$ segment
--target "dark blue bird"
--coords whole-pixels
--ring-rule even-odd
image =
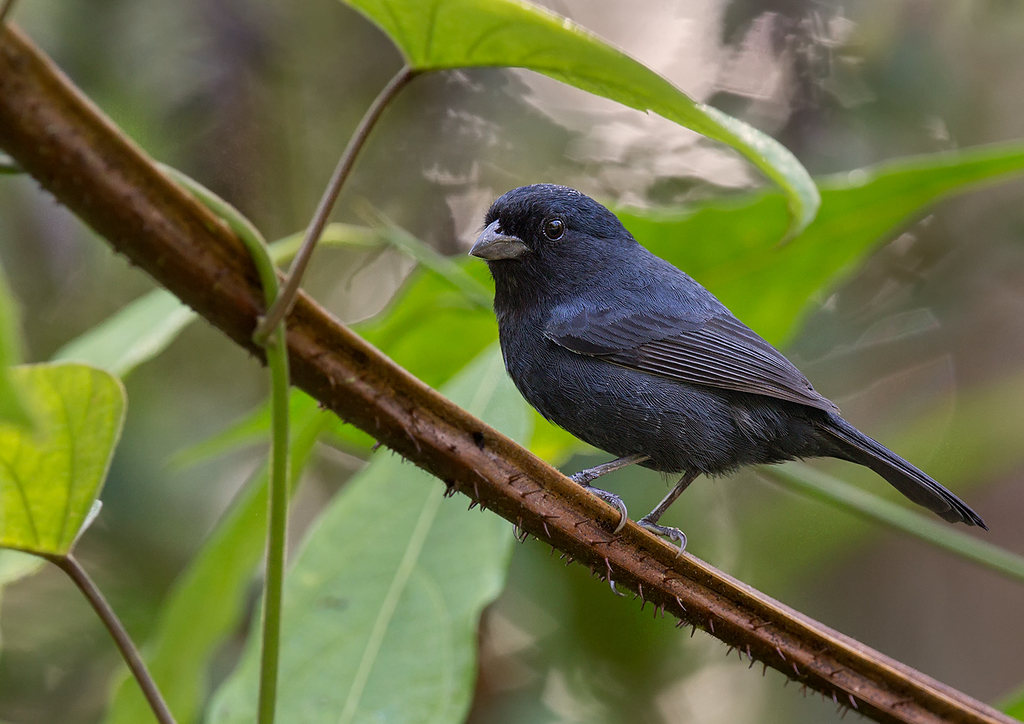
[[[819,394],[793,364],[739,320],[720,301],[682,271],[644,249],[609,210],[573,188],[542,184],[517,188],[498,198],[487,213],[484,230],[469,253],[486,260],[496,285],[495,309],[506,370],[522,394],[542,415],[588,443],[617,456],[617,460],[577,474],[574,479],[619,508],[625,521],[625,507],[616,496],[590,487],[590,482],[604,473],[633,463],[659,471],[684,475],[667,497],[638,524],[685,547],[685,536],[676,529],[657,525],[662,514],[696,476],[724,474],[741,466],[817,457],[834,457],[868,466],[910,499],[950,521],[985,527],[984,522],[969,506],[936,481],[845,421],[834,404]]]

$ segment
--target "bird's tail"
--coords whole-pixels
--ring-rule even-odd
[[[830,415],[828,421],[821,425],[821,430],[836,443],[848,459],[868,467],[885,479],[910,500],[927,508],[949,522],[962,522],[968,525],[977,525],[987,530],[985,523],[968,505],[939,483],[876,441],[865,435],[837,415]]]

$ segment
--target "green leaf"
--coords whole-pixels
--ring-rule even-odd
[[[54,360],[70,360],[84,362],[122,377],[141,364],[155,357],[169,345],[187,325],[197,318],[196,314],[168,291],[157,289],[132,302],[103,322],[58,350],[53,356]]]
[[[664,78],[572,21],[523,0],[343,0],[379,26],[400,49],[410,67],[420,70],[489,66],[518,67],[528,69],[642,111],[650,111],[738,150],[785,190],[792,217],[789,233],[796,234],[812,222],[820,202],[817,188],[799,161],[781,144],[745,123],[703,103],[695,102]]]
[[[683,269],[720,298],[738,317],[775,345],[786,340],[797,326],[810,300],[856,268],[876,245],[942,197],[976,188],[979,184],[1024,171],[1024,144],[1017,142],[901,159],[821,179],[822,207],[813,223],[797,238],[781,248],[776,242],[787,225],[785,199],[780,193],[761,193],[726,202],[716,202],[688,212],[618,210],[618,216],[635,237],[654,253]]]
[[[510,525],[491,513],[467,513],[459,499],[444,500],[444,484],[390,454],[381,454],[337,497],[313,529],[287,578],[278,719],[281,724],[366,721],[413,722],[455,722],[464,719],[473,691],[479,613],[500,591],[505,577],[512,539]],[[505,375],[499,352],[493,347],[444,388],[446,395],[521,442],[530,436],[528,409]],[[219,723],[253,721],[258,652],[256,636],[251,636],[241,666],[216,697],[209,721]]]
[[[28,428],[34,424],[24,405],[18,390],[9,377],[8,369],[21,361],[21,351],[22,347],[19,320],[18,306],[9,288],[4,271],[0,267],[0,423],[9,423]]]
[[[493,311],[474,304],[448,279],[432,271],[421,268],[413,273],[393,302],[383,313],[372,319],[354,326],[355,330],[399,364],[431,386],[438,387],[449,379],[497,339],[497,328]],[[480,283],[489,283],[489,274],[484,264],[466,261],[456,263]]]
[[[76,364],[40,364],[12,368],[9,373],[38,422],[34,432],[7,424],[0,424],[0,546],[38,554],[62,555],[70,550],[103,484],[123,423],[125,408],[125,392],[118,379],[103,371]]]
[[[201,550],[176,582],[160,612],[155,629],[145,648],[145,658],[150,671],[179,724],[192,724],[200,720],[201,708],[207,696],[210,665],[219,649],[237,628],[244,613],[253,573],[265,550],[268,470],[265,465],[244,489],[219,523]],[[292,419],[291,480],[298,482],[319,435],[333,415],[314,406],[302,406]],[[156,721],[135,680],[123,673],[104,724],[144,724]]]
[[[490,311],[493,304],[493,294],[490,288],[480,282],[465,270],[464,266],[451,258],[440,254],[430,246],[407,231],[395,225],[378,212],[373,211],[374,219],[381,227],[379,232],[388,243],[407,254],[421,265],[444,278],[463,294],[468,301],[481,308]]]
[[[53,359],[79,361],[95,366],[122,377],[164,351],[190,323],[199,317],[169,291],[157,289],[130,303],[103,322],[62,347],[54,354]],[[334,223],[326,227],[322,240],[325,246],[371,248],[380,246],[379,235],[370,228]],[[271,245],[271,256],[276,260],[286,259],[293,255],[301,240],[303,234],[294,234]],[[0,313],[3,307],[0,297]]]
[[[268,400],[264,400],[257,408],[239,419],[220,432],[196,444],[178,451],[170,460],[175,467],[183,467],[201,462],[244,447],[259,444],[265,444],[270,428],[270,409]],[[303,420],[308,418],[312,411],[318,409],[318,402],[307,394],[297,389],[291,389],[289,418],[293,420]]]
[[[43,558],[16,550],[2,549],[0,553],[0,587],[33,574],[41,568],[46,562]]]
[[[324,247],[358,249],[369,249],[380,248],[382,241],[379,234],[374,230],[367,227],[335,222],[326,226],[319,240],[318,247]],[[276,264],[281,264],[293,258],[298,251],[304,239],[305,231],[299,231],[269,244],[270,255]]]
[[[1017,693],[1008,698],[999,708],[1005,713],[1019,720],[1024,721],[1024,686]]]
[[[820,500],[874,522],[880,522],[892,528],[918,538],[970,561],[978,564],[1024,583],[1024,557],[972,536],[959,527],[955,528],[935,517],[928,517],[902,504],[892,502],[827,474],[803,463],[791,463],[781,466],[767,466],[757,469],[761,475],[807,497]]]

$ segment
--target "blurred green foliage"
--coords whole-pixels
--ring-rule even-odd
[[[476,676],[476,644],[479,613],[502,591],[513,540],[509,523],[491,514],[466,515],[458,500],[445,501],[445,484],[391,455],[381,454],[360,473],[323,513],[291,569],[287,580],[279,707],[280,721],[347,722],[380,719],[410,722],[461,721],[469,706]],[[494,345],[442,389],[443,394],[520,443],[529,439],[531,419],[526,405],[504,372],[500,354]],[[245,722],[253,720],[259,655],[259,637],[251,634],[239,669],[216,696],[210,717],[211,722]]]
[[[22,426],[31,426],[32,422],[16,389],[9,378],[8,369],[21,361],[20,321],[18,307],[11,293],[2,267],[0,267],[0,423],[10,423]]]
[[[238,625],[244,613],[252,572],[259,562],[265,550],[268,472],[265,464],[258,471],[224,517],[201,551],[182,574],[167,598],[146,651],[147,664],[178,724],[202,721],[204,705],[209,696],[208,669],[219,648]],[[317,439],[329,422],[331,414],[320,409],[310,397],[297,397],[291,411],[291,480],[299,482]],[[105,722],[109,724],[138,724],[155,720],[136,682],[122,670]]]
[[[908,3],[868,3],[858,19],[858,42],[837,41],[832,65],[820,75],[814,59],[840,24],[816,24],[815,14],[733,1],[722,29],[741,34],[765,22],[775,33],[765,67],[788,62],[784,125],[777,106],[729,86],[714,103],[772,129],[814,170],[860,167],[879,158],[905,157],[820,180],[822,208],[817,220],[799,237],[779,246],[788,223],[786,195],[773,189],[708,201],[709,189],[678,170],[644,176],[646,154],[667,156],[657,130],[630,130],[589,158],[594,138],[562,127],[522,78],[484,69],[419,78],[384,119],[361,160],[338,215],[380,227],[336,226],[337,240],[316,259],[311,288],[385,353],[435,387],[444,386],[496,340],[485,265],[447,256],[458,252],[459,204],[536,179],[593,184],[583,190],[613,200],[630,230],[647,246],[696,277],[773,343],[787,342],[825,392],[847,384],[840,400],[851,417],[946,484],[982,496],[992,540],[1019,551],[1021,218],[1015,188],[988,188],[887,243],[939,200],[1020,169],[1024,153],[1018,144],[950,151],[956,145],[1024,135],[1011,82],[1024,13],[969,3],[972,23],[938,7],[906,11]],[[265,407],[256,404],[255,367],[201,325],[186,326],[193,315],[159,290],[145,297],[137,275],[94,251],[100,247],[13,176],[0,179],[0,249],[22,302],[29,359],[91,358],[130,380],[133,416],[105,493],[107,511],[82,542],[148,656],[181,722],[198,720],[210,691],[234,669],[251,609],[250,580],[262,550],[263,476],[240,449],[266,430]],[[344,134],[399,61],[390,44],[353,13],[319,6],[288,9],[287,15],[258,3],[205,3],[158,7],[108,0],[105,13],[88,4],[22,4],[31,31],[101,105],[150,150],[191,171],[278,234],[300,228]],[[1000,699],[1024,680],[1013,632],[1020,588],[913,544],[877,535],[877,527],[820,502],[779,493],[749,475],[699,483],[668,513],[691,536],[691,551],[834,626],[977,696]],[[834,716],[724,661],[713,641],[682,637],[531,542],[515,549],[508,587],[480,623],[480,673],[469,721],[826,721]],[[352,3],[393,34],[405,57],[420,67],[518,64],[665,116],[686,116],[693,128],[722,119],[715,109],[690,104],[668,82],[589,36],[518,4],[491,4],[525,23],[497,39],[483,23],[467,34],[455,30],[486,7],[466,0],[453,22],[418,22],[436,3]],[[0,717],[26,723],[96,720],[105,708],[110,656],[101,637],[80,635],[45,573],[10,587],[0,654]],[[351,526],[373,526],[357,501],[382,507],[386,502],[410,516],[432,488],[419,482],[387,499],[349,494],[375,485],[395,491],[418,472],[396,460],[378,459],[328,504],[338,482],[361,468],[373,440],[293,394],[295,474],[309,461],[305,484],[297,493],[297,536],[313,520],[299,566],[308,573],[338,566],[338,552],[360,542]],[[506,549],[486,562],[472,610],[462,611],[458,710],[468,706],[478,609],[496,593]],[[593,452],[533,414],[532,450],[572,468]],[[315,653],[319,631],[339,631],[345,612],[304,606],[293,653]],[[608,483],[644,510],[661,492],[656,474],[626,470]],[[143,721],[147,715],[133,684],[121,684],[107,721]],[[843,464],[825,466],[833,474],[872,490],[861,494],[869,508],[890,492],[873,476]],[[606,9],[604,31],[628,42],[633,11]],[[384,638],[380,660],[401,664],[408,636]],[[468,519],[501,527],[492,516],[437,509],[458,530]],[[331,602],[362,589],[340,569],[330,592]],[[199,547],[236,480],[252,478]],[[382,553],[395,558],[401,537],[368,531]],[[631,52],[663,48],[657,23]],[[383,691],[375,668],[363,673],[370,699]],[[314,681],[295,676],[295,696],[306,699]],[[565,42],[546,46],[554,55],[530,54],[555,32]],[[653,209],[635,210],[627,197],[660,202]],[[320,530],[332,515],[349,534]],[[430,676],[414,696],[437,694]],[[318,667],[329,682],[342,665]],[[602,128],[603,116],[572,110]],[[522,411],[513,390],[505,412]],[[950,527],[928,526],[948,543]],[[346,644],[316,654],[331,660]],[[383,6],[408,14],[384,19]],[[171,473],[160,462],[178,452]]]

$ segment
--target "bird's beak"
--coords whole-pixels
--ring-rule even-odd
[[[498,231],[500,221],[496,220],[486,227],[472,247],[469,254],[489,261],[507,259],[516,259],[531,250],[519,237],[503,234]]]

